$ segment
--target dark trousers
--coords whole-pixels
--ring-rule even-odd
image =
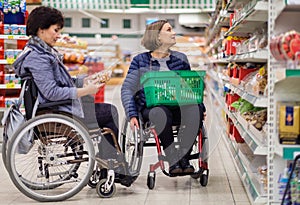
[[[100,128],[105,128],[103,127],[109,128],[113,131],[116,136],[118,142],[119,128],[119,122],[118,124],[119,118],[117,109],[114,105],[106,103],[99,103],[95,104],[95,112],[97,121]],[[115,144],[111,135],[109,134],[105,134],[98,147],[99,147],[99,153],[101,157],[101,158],[106,159],[116,159],[116,155],[117,153],[116,149]]]
[[[178,107],[174,106],[158,106],[151,108],[147,108],[142,111],[142,116],[144,121],[149,121],[153,123],[155,127],[157,133],[164,150],[172,154],[171,150],[175,148],[174,144],[174,140],[172,128],[173,125],[181,125],[178,133],[178,137],[180,144],[180,150],[184,150],[181,156],[185,154],[192,146],[199,131],[202,126],[203,116],[203,112],[206,112],[203,104],[198,105],[186,105]]]

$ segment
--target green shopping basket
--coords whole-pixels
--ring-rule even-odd
[[[180,71],[151,71],[144,74],[141,78],[141,84],[143,85],[146,98],[147,107],[151,107],[159,105],[178,106],[182,105],[195,104],[203,103],[204,83],[205,71],[192,71],[182,70]]]

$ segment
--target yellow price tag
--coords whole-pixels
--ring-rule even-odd
[[[13,64],[15,60],[14,58],[7,58],[7,63],[9,64]]]
[[[14,36],[12,35],[8,35],[8,37],[7,38],[11,40],[12,39],[14,39]]]
[[[11,82],[13,83],[8,83],[6,84],[6,88],[15,88],[15,83]]]

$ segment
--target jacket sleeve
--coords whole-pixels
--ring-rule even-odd
[[[138,56],[134,57],[130,65],[128,72],[121,88],[121,98],[122,104],[124,108],[126,116],[129,119],[133,117],[137,117],[138,115],[138,111],[137,106],[135,100],[135,96],[139,89],[140,85],[139,81],[140,81],[139,67],[139,63]]]
[[[56,101],[70,99],[77,99],[77,92],[76,88],[71,79],[68,81],[64,73],[60,71],[59,65],[55,58],[50,56],[46,54],[32,55],[30,53],[24,61],[23,65],[30,71],[41,94],[46,99],[50,101]]]
[[[184,53],[183,56],[183,60],[184,70],[191,70],[190,64],[186,55]]]
[[[77,88],[82,88],[84,83],[84,80],[87,76],[87,74],[79,74],[81,75],[77,75],[75,79],[74,77],[73,80]]]

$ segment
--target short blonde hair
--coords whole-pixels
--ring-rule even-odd
[[[168,21],[166,20],[159,20],[147,25],[147,26],[141,42],[142,46],[151,51],[153,51],[160,47],[162,45],[159,39],[159,34],[164,24],[168,23]]]

